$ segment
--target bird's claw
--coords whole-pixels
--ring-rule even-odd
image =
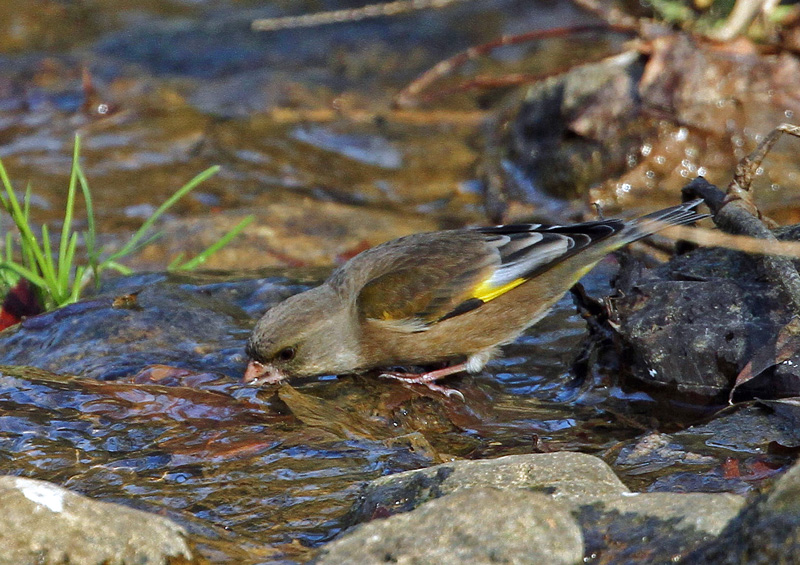
[[[465,403],[466,401],[464,395],[459,391],[455,389],[437,385],[433,385],[432,383],[426,383],[429,388],[436,391],[440,392],[449,398],[457,398],[461,401]]]
[[[449,398],[454,397],[459,399],[465,403],[465,398],[461,392],[455,389],[436,384],[428,378],[428,373],[422,374],[418,374],[398,372],[384,372],[379,375],[382,378],[389,378],[402,381],[408,384],[420,384],[425,386],[431,390],[442,394]]]

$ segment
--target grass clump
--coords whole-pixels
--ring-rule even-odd
[[[0,239],[4,244],[4,249],[0,256],[0,290],[3,294],[24,278],[32,285],[42,308],[49,310],[77,301],[86,285],[92,281],[99,284],[101,274],[108,269],[127,275],[133,272],[119,261],[150,243],[161,234],[148,234],[155,222],[180,199],[218,171],[218,166],[211,167],[196,176],[178,190],[149,217],[121,249],[106,255],[97,243],[93,203],[87,180],[79,163],[80,138],[76,135],[63,223],[56,240],[51,240],[50,228],[44,224],[38,237],[32,226],[30,212],[31,186],[28,186],[21,202],[15,193],[5,168],[0,160],[0,214],[4,211],[10,218],[13,229],[5,228],[0,215],[0,229],[6,232]],[[202,265],[210,256],[232,240],[254,219],[249,215],[211,246],[190,260],[184,261],[180,257],[170,264],[169,270],[190,270]],[[73,229],[74,212],[79,190],[85,204],[87,229],[80,234]],[[86,252],[78,259],[76,249],[81,235]]]

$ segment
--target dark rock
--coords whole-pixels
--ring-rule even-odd
[[[130,376],[151,365],[166,364],[185,369],[224,374],[238,379],[246,364],[244,345],[253,323],[268,307],[305,287],[277,277],[236,282],[192,276],[151,275],[118,278],[98,296],[28,319],[0,334],[0,364],[32,366],[62,374],[76,374],[101,380],[113,380]],[[128,300],[114,300],[124,295]]]
[[[616,467],[624,466],[626,475],[635,475],[652,472],[678,464],[701,465],[712,465],[717,462],[717,458],[691,452],[678,443],[674,442],[670,435],[654,432],[641,437],[636,443],[622,448],[615,462]]]
[[[617,295],[611,300],[613,324],[626,372],[641,382],[674,388],[683,393],[691,393],[720,400],[726,399],[739,374],[753,358],[773,359],[759,377],[738,388],[737,394],[773,398],[800,394],[800,355],[791,352],[783,361],[778,359],[776,343],[781,332],[792,319],[793,314],[780,290],[765,280],[752,256],[743,253],[714,248],[703,248],[681,256],[647,273],[623,273],[617,286]]]
[[[192,553],[184,538],[185,530],[166,518],[117,505],[93,500],[47,482],[19,477],[5,476],[0,478],[0,505],[3,509],[0,525],[0,565],[53,564],[93,565],[150,564],[186,562],[192,561]]]
[[[636,86],[645,66],[638,53],[629,52],[599,63],[580,66],[567,73],[540,82],[529,89],[514,118],[508,125],[507,138],[500,143],[508,147],[509,156],[537,188],[548,194],[565,198],[584,193],[587,188],[599,179],[621,173],[627,166],[626,157],[641,144],[637,121],[641,103]]]
[[[775,400],[777,401],[765,401],[740,403],[707,423],[695,425],[675,434],[675,439],[685,439],[689,441],[693,438],[706,437],[709,444],[736,452],[767,453],[772,442],[787,448],[800,448],[800,429],[795,422],[800,415],[800,407],[789,401]]]
[[[680,562],[682,557],[702,543],[712,539],[712,535],[699,530],[680,527],[677,519],[662,519],[642,514],[614,511],[594,505],[581,507],[577,518],[584,532],[585,546],[585,562],[609,564],[623,563],[627,564],[640,563],[669,563]]]

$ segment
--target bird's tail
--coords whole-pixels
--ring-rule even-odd
[[[706,214],[696,213],[695,208],[702,203],[703,199],[698,199],[657,211],[625,223],[625,227],[619,234],[617,238],[621,246],[648,236],[671,226],[683,225],[697,221],[710,216]]]

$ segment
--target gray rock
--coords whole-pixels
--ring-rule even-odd
[[[451,462],[419,470],[405,472],[378,478],[367,486],[362,503],[355,513],[353,523],[371,519],[377,513],[410,510],[429,500],[466,488],[481,487],[539,489],[557,499],[587,504],[607,499],[616,499],[620,494],[630,492],[605,462],[591,455],[569,452],[547,453],[549,454],[515,455],[485,460]]]
[[[797,512],[800,508],[800,463],[796,462],[777,482],[767,498],[766,505],[776,511],[788,511]]]
[[[387,563],[410,564],[521,563],[574,564],[583,558],[583,541],[580,529],[565,507],[545,495],[520,489],[503,490],[492,488],[464,488],[453,494],[428,502],[415,511],[364,524],[349,534],[325,546],[318,562],[327,565],[352,563],[373,564]]]
[[[0,506],[3,510],[0,520],[0,565],[51,564],[102,564],[106,565],[167,563],[170,558],[193,559],[182,528],[163,517],[114,504],[95,501],[48,482],[4,475],[0,480]]]
[[[745,508],[724,530],[718,538],[697,549],[686,558],[685,563],[698,565],[708,563],[724,565],[767,565],[800,563],[800,463],[795,463],[793,467],[778,480],[771,492],[759,497]]]
[[[655,492],[653,493],[631,493],[614,500],[605,500],[602,509],[606,511],[616,510],[622,514],[631,513],[657,518],[664,521],[677,520],[675,527],[693,528],[698,531],[717,536],[733,518],[738,514],[745,502],[744,498],[738,495],[723,493],[681,493]]]
[[[591,455],[568,452],[555,453],[507,456],[492,460],[460,461],[379,478],[366,487],[362,501],[351,517],[351,525],[394,514],[386,520],[373,521],[350,532],[324,548],[324,563],[358,562],[362,559],[380,561],[382,557],[397,558],[399,563],[428,563],[452,556],[455,562],[490,562],[489,554],[461,554],[463,534],[470,527],[496,529],[495,523],[512,515],[521,520],[531,520],[524,509],[531,503],[527,498],[490,502],[484,507],[452,502],[470,499],[477,490],[500,490],[512,497],[523,497],[532,494],[546,495],[558,510],[570,513],[581,525],[586,554],[623,552],[617,555],[624,561],[625,555],[648,554],[667,560],[686,554],[720,532],[744,505],[744,497],[728,494],[690,493],[631,493],[604,461]],[[532,554],[517,553],[515,544],[510,542],[508,551],[498,562],[553,562],[551,557],[540,559]],[[526,540],[535,535],[548,536],[548,529],[525,532]],[[410,549],[417,539],[425,541],[423,553]],[[428,518],[440,505],[451,513]],[[542,511],[546,517],[552,511],[537,502]],[[535,529],[541,526],[534,520],[528,525]],[[494,537],[491,544],[499,544],[502,538]],[[499,507],[503,516],[495,516]],[[439,525],[421,527],[421,523]]]

